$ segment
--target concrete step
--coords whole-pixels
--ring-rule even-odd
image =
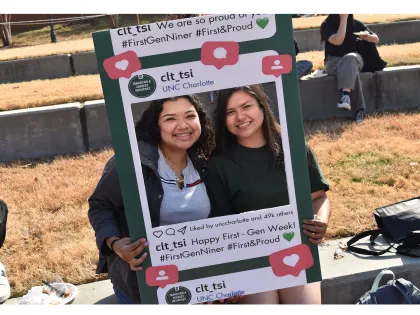
[[[112,146],[112,141],[104,99],[83,103],[75,103],[21,110],[16,110],[0,112],[0,149],[0,163],[15,161],[21,159],[35,159],[60,155],[81,153]],[[420,111],[420,65],[403,67],[395,67],[374,73],[362,73],[361,77],[366,105],[365,113],[408,111]],[[303,120],[323,120],[335,118],[355,119],[355,108],[351,111],[345,111],[336,107],[339,96],[336,79],[330,76],[313,79],[299,82],[301,108]],[[278,109],[275,83],[266,83],[262,85],[271,101],[270,106],[277,117]],[[197,93],[203,102],[211,120],[216,104],[211,102],[210,92]],[[132,104],[133,119],[136,121],[150,102]]]
[[[339,242],[346,244],[350,238],[327,241],[319,247],[322,274],[323,280],[321,285],[322,291],[322,304],[355,304],[358,298],[371,289],[374,279],[381,270],[385,269],[389,269],[394,272],[396,278],[403,278],[411,282],[416,286],[420,288],[420,258],[414,258],[397,254],[393,251],[377,257],[362,255],[346,252],[343,258],[336,260],[334,258],[334,253],[339,247]],[[358,247],[366,249],[372,249],[368,237],[356,243]],[[376,249],[385,249],[387,243],[382,237],[378,237],[377,242],[385,245]],[[384,284],[390,279],[387,278]]]
[[[322,294],[322,304],[355,304],[358,298],[370,289],[377,274],[384,269],[389,269],[393,271],[397,278],[403,278],[411,282],[416,286],[420,288],[420,258],[413,258],[397,254],[393,252],[389,252],[380,257],[366,256],[346,252],[343,258],[336,260],[334,258],[334,253],[339,247],[339,242],[346,244],[350,238],[345,238],[328,241],[319,246],[320,259],[323,281],[321,282]],[[110,280],[106,280],[78,286],[78,295],[72,304],[115,304],[116,300]],[[368,238],[357,243],[362,248],[370,248]],[[19,304],[20,298],[16,298],[5,301],[5,304]],[[380,236],[377,240],[378,243],[387,244]],[[390,279],[383,279],[384,283]]]
[[[29,81],[40,79],[48,79],[66,77],[74,75],[96,74],[98,71],[96,56],[93,51],[74,53],[15,60],[0,61],[0,83]],[[420,33],[418,30],[420,27],[420,20],[413,20],[388,23],[367,24],[368,27],[380,37],[380,45],[414,43],[420,41]],[[293,33],[298,44],[301,53],[309,51],[317,51],[324,50],[324,45],[320,40],[319,28],[305,30],[295,30]]]

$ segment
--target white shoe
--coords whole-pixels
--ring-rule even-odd
[[[339,103],[337,105],[338,108],[345,109],[349,111],[351,110],[350,96],[343,94],[340,99]]]
[[[318,69],[313,72],[312,73],[302,77],[301,80],[306,80],[328,76],[328,74],[323,72],[323,71]]]
[[[6,271],[4,266],[1,262],[0,264],[0,303],[2,303],[6,301],[10,296],[11,292],[10,290],[10,286],[6,275]]]

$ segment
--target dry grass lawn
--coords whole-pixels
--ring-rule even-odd
[[[102,89],[99,75],[86,75],[84,76],[75,76],[61,79],[43,80],[36,80],[28,82],[5,84],[0,84],[0,95],[4,96],[0,100],[0,111],[36,107],[74,102],[82,102],[92,100],[103,99]]]
[[[82,102],[92,100],[103,99],[103,95],[99,75],[85,75],[59,79],[47,80],[37,80],[29,82],[14,83],[8,84],[0,84],[0,93],[3,97],[0,100],[0,111],[43,106],[67,103],[70,102]],[[380,46],[379,51],[383,59],[388,62],[388,67],[395,66],[420,64],[420,43],[412,44]],[[297,60],[312,60],[315,69],[324,69],[323,63],[324,55],[323,51],[314,51],[299,54]]]
[[[8,60],[23,59],[32,57],[36,57],[53,55],[73,53],[88,51],[93,51],[94,49],[93,40],[90,38],[83,38],[85,39],[80,39],[65,41],[60,41],[56,43],[50,43],[31,46],[5,49],[0,50],[0,60]]]
[[[59,158],[51,162],[43,162],[35,164],[19,163],[0,165],[0,184],[1,198],[5,200],[9,208],[9,216],[7,226],[7,234],[5,243],[0,250],[1,261],[6,266],[13,296],[19,296],[25,294],[32,286],[41,285],[41,280],[50,281],[56,273],[65,281],[78,284],[96,281],[95,270],[98,256],[94,239],[94,233],[88,222],[87,211],[88,207],[87,200],[100,177],[103,168],[108,158],[112,155],[112,151],[106,151],[99,154],[89,154],[71,158]]]
[[[420,195],[420,113],[410,114],[395,114],[373,115],[358,126],[352,122],[339,120],[319,122],[307,122],[305,126],[308,142],[314,150],[331,187],[329,195],[332,203],[332,217],[327,238],[345,236],[349,236],[367,229],[371,229],[376,227],[372,214],[375,208]]]
[[[366,24],[370,24],[385,23],[401,21],[414,20],[420,19],[420,14],[394,14],[396,15],[390,14],[355,14],[354,17],[359,20]],[[303,18],[296,18],[292,19],[293,25],[294,30],[303,29],[319,28],[322,23],[326,17],[326,15],[322,16],[318,16]]]
[[[0,252],[2,262],[7,268],[13,296],[23,295],[33,286],[41,284],[41,280],[50,280],[55,273],[62,277],[64,281],[79,284],[97,280],[95,269],[98,258],[94,235],[87,216],[88,205],[87,200],[100,177],[104,166],[109,157],[113,154],[112,150],[106,150],[101,152],[34,163],[26,162],[7,164],[0,164],[0,185],[1,197],[8,203],[10,211],[6,241]],[[332,204],[332,215],[326,239],[352,235],[375,226],[372,214],[375,208],[401,200],[417,196],[420,189],[420,114],[388,114],[368,117],[360,126],[348,121],[337,120],[305,123],[305,132],[309,143],[314,150],[332,189],[328,194]]]
[[[50,43],[48,27],[38,30],[19,34],[14,36],[17,47],[0,50],[0,60],[11,60],[43,56],[72,53],[87,51],[93,51],[94,49],[91,33],[96,30],[91,27],[86,26],[84,31],[83,26],[78,26],[67,27],[59,24],[54,27],[57,34],[57,43]],[[399,21],[420,19],[420,14],[356,14],[355,17],[360,20],[368,24]],[[298,18],[293,18],[293,26],[295,30],[301,29],[318,28],[326,16],[316,16],[318,17]],[[159,21],[164,19],[164,17],[156,17],[155,20]],[[104,24],[103,29],[109,29]],[[152,22],[144,20],[143,23]],[[134,24],[132,23],[126,24],[129,25]],[[20,47],[22,45],[27,47]]]

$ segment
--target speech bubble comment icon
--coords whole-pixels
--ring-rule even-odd
[[[165,233],[167,234],[165,235],[175,235],[175,230],[173,228],[170,228],[166,229]]]
[[[219,47],[215,49],[213,53],[214,57],[218,59],[225,59],[227,54],[227,53],[226,49],[222,47]]]
[[[170,284],[174,284],[178,282],[179,277],[178,272],[178,267],[175,265],[165,265],[161,266],[153,266],[146,269],[146,281],[147,285],[152,286],[158,286],[161,288],[163,288]]]
[[[301,271],[309,268],[314,265],[314,260],[312,254],[308,245],[304,244],[300,244],[274,253],[269,256],[269,260],[273,273],[278,277],[282,277],[288,275],[292,275],[296,277],[301,273]]]
[[[290,73],[292,69],[292,57],[289,55],[275,55],[271,56],[265,56],[262,60],[262,72],[267,75],[273,75],[278,78],[280,75]]]
[[[137,54],[133,51],[128,51],[118,55],[105,59],[103,63],[104,68],[106,72],[111,79],[118,79],[122,77],[129,79],[133,73],[141,69],[141,63],[137,56]]]
[[[227,65],[233,65],[237,63],[239,59],[239,45],[237,42],[229,41],[219,41],[217,42],[206,42],[202,45],[201,50],[201,61],[204,65],[215,66],[219,70]]]

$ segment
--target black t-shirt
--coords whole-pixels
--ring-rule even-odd
[[[347,29],[346,32],[345,38],[342,44],[338,46],[331,44],[328,40],[330,36],[334,34],[338,31],[338,27],[335,27],[329,23],[323,22],[321,25],[321,34],[322,38],[325,42],[325,57],[329,56],[333,56],[342,57],[347,54],[353,52],[357,51],[356,41],[359,36],[352,34],[355,32],[366,31],[366,30],[372,33],[365,24],[357,20],[354,20],[353,29]]]
[[[288,190],[284,165],[280,164],[274,164],[274,159],[269,150],[267,145],[260,148],[249,148],[236,144],[224,153],[214,155],[210,160],[206,171],[207,185],[207,192],[211,202],[212,208],[212,216],[215,217],[241,213],[256,210],[276,207],[289,204],[289,199]],[[320,190],[329,191],[329,186],[324,176],[317,160],[309,146],[307,151],[309,178],[312,193]]]

